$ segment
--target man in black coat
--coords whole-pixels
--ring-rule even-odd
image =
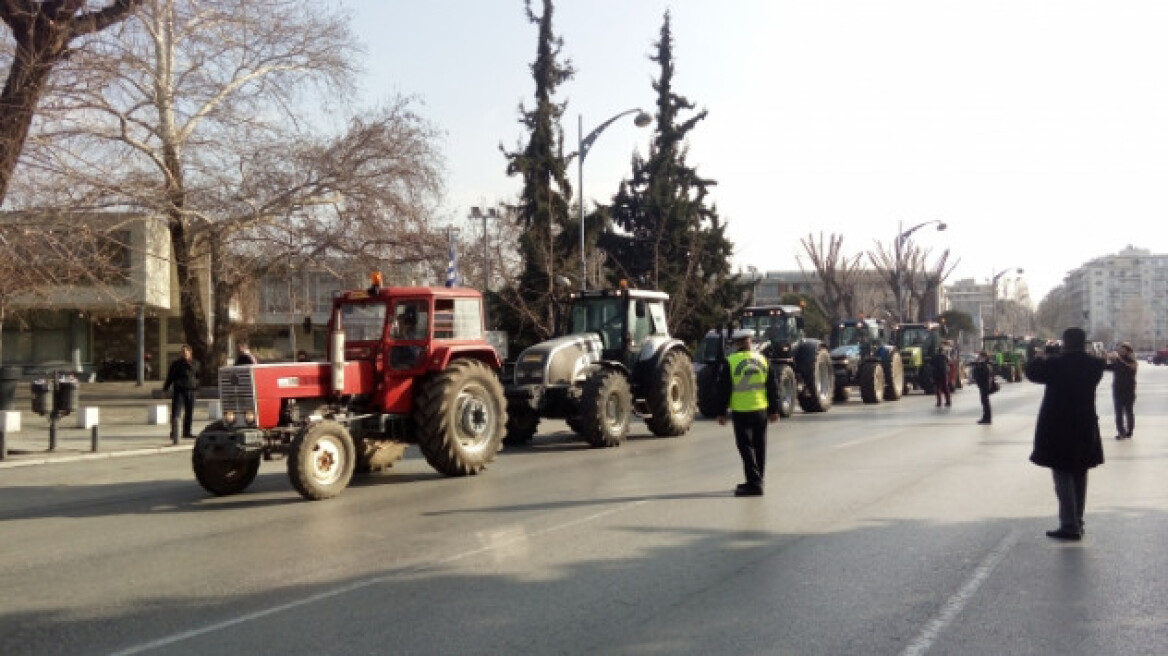
[[[1116,440],[1131,439],[1134,429],[1134,405],[1136,394],[1136,374],[1138,365],[1132,346],[1124,341],[1115,352],[1110,354],[1105,369],[1112,371],[1113,375],[1112,391],[1115,414],[1115,421],[1117,429]]]
[[[1032,382],[1046,385],[1039,412],[1031,461],[1052,471],[1059,508],[1059,529],[1045,532],[1048,537],[1064,540],[1079,540],[1082,536],[1088,470],[1103,463],[1104,458],[1095,403],[1096,390],[1104,370],[1104,361],[1085,352],[1085,332],[1080,328],[1072,327],[1064,330],[1062,353],[1049,355],[1040,354],[1026,366],[1026,375]]]
[[[981,417],[977,423],[987,425],[992,423],[992,412],[990,400],[991,389],[994,378],[993,372],[989,364],[989,353],[983,350],[978,353],[977,359],[973,365],[972,372],[973,379],[978,388],[980,400],[983,412]]]
[[[184,343],[180,349],[180,357],[171,365],[163,386],[163,392],[173,389],[171,412],[171,439],[177,442],[180,412],[182,417],[182,437],[186,439],[194,439],[192,427],[195,399],[199,384],[200,374],[198,363],[194,360],[192,347]]]

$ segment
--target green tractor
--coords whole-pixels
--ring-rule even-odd
[[[846,402],[849,396],[849,387],[858,386],[864,403],[871,404],[901,399],[904,389],[904,375],[903,362],[895,346],[891,329],[886,321],[872,319],[859,318],[838,320],[833,327],[830,339],[831,355],[835,376],[834,402]]]
[[[1017,382],[1022,379],[1026,361],[1026,348],[1018,348],[1013,337],[1009,335],[988,335],[983,338],[983,350],[989,354],[989,360],[994,374],[1001,377],[1008,382]]]
[[[895,343],[902,359],[904,375],[904,393],[906,394],[912,389],[922,390],[927,396],[935,393],[934,379],[929,363],[942,347],[946,331],[944,324],[932,322],[899,324],[895,333]]]

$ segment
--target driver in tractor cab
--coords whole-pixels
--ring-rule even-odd
[[[395,340],[415,340],[423,338],[422,332],[419,328],[418,311],[413,302],[403,302],[396,305],[393,325],[391,329],[391,337]],[[390,352],[390,365],[393,370],[411,369],[416,363],[421,352],[421,347],[406,345],[394,345]]]

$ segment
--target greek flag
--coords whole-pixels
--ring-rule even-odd
[[[445,285],[447,287],[453,287],[458,285],[457,260],[457,256],[453,239],[450,239],[449,243],[448,258],[448,262]]]

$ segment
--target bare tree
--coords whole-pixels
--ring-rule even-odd
[[[48,86],[50,75],[58,64],[74,53],[76,42],[83,37],[99,32],[128,18],[142,0],[113,0],[99,9],[91,10],[86,0],[1,0],[0,17],[10,30],[14,45],[4,88],[0,95],[0,203],[6,198],[8,188],[40,101]]]
[[[403,99],[351,122],[335,136],[313,134],[307,118],[319,97],[343,102],[351,90],[355,42],[340,8],[306,0],[154,0],[141,7],[140,19],[69,64],[78,74],[61,82],[59,112],[45,121],[35,172],[69,178],[85,207],[130,207],[167,218],[179,288],[184,336],[209,374],[226,344],[229,299],[249,280],[295,257],[316,263],[342,252],[378,262],[416,262],[441,256],[440,240],[426,229],[441,189],[441,159],[435,147],[435,132]],[[206,305],[197,270],[206,266],[214,296]]]
[[[843,236],[832,233],[826,245],[821,232],[817,241],[812,233],[800,241],[816,273],[823,284],[823,297],[818,301],[825,315],[831,320],[846,316],[856,316],[860,266],[862,255],[845,256],[842,251]]]
[[[42,299],[62,298],[63,292],[73,288],[85,289],[90,296],[97,295],[116,301],[119,289],[129,283],[130,265],[127,255],[128,244],[116,241],[111,235],[120,234],[118,230],[96,229],[88,224],[76,225],[75,218],[40,214],[8,214],[0,222],[0,362],[3,362],[2,337],[3,325],[15,303],[36,298],[39,308],[51,307]]]

